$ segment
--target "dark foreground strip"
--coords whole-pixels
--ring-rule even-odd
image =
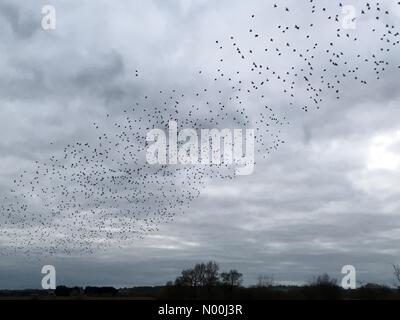
[[[239,300],[231,301],[166,301],[132,300],[109,300],[105,299],[95,300],[66,300],[0,300],[0,314],[16,316],[24,314],[32,318],[40,317],[40,319],[47,318],[56,319],[60,317],[69,317],[73,319],[81,319],[83,315],[92,319],[96,316],[114,319],[215,319],[275,319],[304,316],[308,318],[321,319],[329,318],[340,319],[359,318],[360,314],[364,313],[368,314],[369,318],[383,319],[391,313],[396,315],[400,309],[400,301],[243,301]]]

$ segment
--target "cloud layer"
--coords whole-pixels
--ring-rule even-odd
[[[277,281],[301,283],[325,271],[339,278],[342,265],[353,264],[358,272],[358,280],[366,282],[379,281],[392,284],[391,263],[399,261],[400,253],[396,242],[400,239],[399,199],[399,172],[400,166],[398,93],[399,56],[395,50],[382,53],[382,59],[391,63],[378,82],[370,67],[360,71],[369,85],[349,84],[342,90],[341,100],[327,93],[319,110],[311,109],[306,113],[300,108],[308,97],[300,87],[295,106],[289,106],[278,81],[272,81],[266,92],[268,104],[279,119],[286,118],[291,124],[275,130],[286,143],[265,158],[259,153],[254,174],[229,181],[209,180],[198,199],[192,202],[189,209],[175,217],[173,223],[162,224],[158,231],[130,244],[98,251],[90,255],[62,255],[25,257],[24,252],[0,257],[0,287],[19,288],[40,286],[40,266],[54,263],[58,272],[58,282],[72,285],[105,284],[120,286],[161,284],[175,277],[181,269],[199,261],[215,259],[225,268],[236,268],[245,274],[245,283],[254,283],[259,273],[272,274]],[[96,139],[92,124],[99,123],[111,134],[116,132],[103,116],[109,112],[117,120],[124,110],[147,95],[153,96],[160,91],[194,92],[210,85],[222,53],[225,65],[233,72],[246,70],[228,51],[218,52],[215,41],[235,36],[244,48],[262,51],[262,45],[248,37],[249,16],[255,13],[257,18],[256,29],[279,40],[282,32],[275,28],[283,21],[304,26],[310,19],[322,29],[313,33],[314,40],[321,43],[329,42],[330,22],[322,12],[325,3],[316,6],[320,13],[310,16],[308,1],[286,1],[292,17],[275,12],[271,1],[154,1],[125,1],[113,4],[106,1],[85,1],[57,4],[57,30],[44,32],[40,25],[42,4],[4,1],[0,4],[1,55],[0,64],[0,87],[2,139],[0,143],[0,195],[9,197],[13,179],[24,171],[31,172],[35,167],[35,161],[44,161],[61,151],[69,142]],[[388,1],[384,4],[391,11],[384,21],[375,21],[375,16],[363,17],[351,36],[361,38],[355,45],[342,44],[341,49],[354,55],[369,55],[382,46],[379,36],[371,36],[370,27],[396,23],[400,15],[400,6]],[[243,98],[248,116],[255,122],[264,103],[253,97]],[[272,65],[278,73],[302,64],[296,59],[286,61],[278,60],[262,62]],[[8,239],[3,233],[0,237],[0,248],[7,249]],[[364,1],[351,1],[357,9],[364,5]],[[227,83],[212,85],[217,89],[226,89]],[[324,66],[327,61],[317,60],[315,66]],[[138,118],[146,113],[138,109],[135,114]],[[244,73],[243,78],[250,80],[253,75]]]

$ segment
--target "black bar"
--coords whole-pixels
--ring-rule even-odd
[[[82,315],[93,317],[98,316],[106,316],[115,319],[121,318],[126,319],[234,319],[264,319],[290,316],[295,317],[304,316],[308,318],[323,319],[327,317],[339,319],[355,316],[359,317],[360,313],[366,313],[371,317],[381,319],[384,313],[394,312],[396,314],[400,307],[400,302],[396,301],[302,301],[243,301],[239,300],[219,301],[167,301],[145,300],[114,300],[110,299],[98,300],[75,300],[65,299],[63,300],[0,300],[1,315],[6,311],[15,316],[26,314],[31,316],[35,315],[54,319],[60,316],[80,319]],[[191,308],[190,317],[187,312],[187,308]],[[170,314],[165,314],[166,306]]]

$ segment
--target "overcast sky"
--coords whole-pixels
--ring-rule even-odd
[[[400,92],[398,88],[400,57],[396,48],[389,52],[381,53],[381,57],[390,63],[378,82],[370,64],[359,72],[369,82],[366,87],[355,81],[343,87],[340,101],[334,95],[326,94],[319,110],[312,108],[307,113],[302,110],[304,88],[299,88],[296,104],[290,107],[277,82],[272,81],[267,91],[267,103],[279,117],[286,117],[289,122],[279,133],[286,143],[265,158],[258,154],[254,174],[227,180],[210,179],[197,199],[172,222],[161,224],[158,230],[119,249],[116,245],[90,254],[25,254],[27,248],[0,256],[0,288],[40,287],[42,266],[49,263],[57,267],[57,284],[76,285],[111,285],[119,287],[137,285],[158,285],[174,279],[182,269],[201,261],[216,260],[224,270],[235,268],[243,273],[246,285],[255,283],[259,274],[272,275],[278,283],[305,283],[324,271],[339,279],[342,266],[350,264],[356,267],[358,281],[393,284],[391,263],[400,263],[400,124]],[[273,1],[207,0],[92,1],[0,1],[0,121],[2,136],[0,143],[0,198],[9,195],[13,178],[25,170],[33,170],[35,161],[43,161],[75,140],[89,140],[94,136],[92,122],[100,122],[108,133],[115,129],[104,118],[105,112],[117,117],[124,109],[147,95],[152,96],[159,91],[175,89],[182,92],[193,92],[212,82],[220,55],[215,40],[227,41],[231,35],[240,39],[243,47],[264,50],[261,44],[247,38],[251,14],[255,14],[258,33],[279,39],[281,35],[276,27],[280,24],[303,25],[313,22],[319,27],[311,35],[323,47],[336,38],[325,13],[311,14],[309,1],[279,1],[280,8],[290,7],[290,17],[283,10],[273,11]],[[381,5],[391,11],[384,21],[376,22],[374,15],[361,18],[351,36],[360,38],[358,42],[341,44],[349,58],[359,53],[367,55],[382,47],[378,35],[371,35],[372,25],[399,22],[400,8],[395,1],[384,0]],[[56,30],[42,30],[42,7],[46,4],[54,4],[57,14]],[[291,66],[300,67],[299,59],[264,61],[283,74]],[[247,98],[246,112],[254,122],[265,102]],[[233,57],[235,50],[222,53],[226,64],[234,70],[243,70]],[[319,10],[330,2],[333,16],[341,13],[336,1],[316,1]],[[0,246],[6,253],[9,242],[6,235],[0,232]],[[315,69],[322,68],[327,61],[315,59]],[[348,1],[360,11],[364,1]],[[305,45],[293,36],[292,42],[299,46]],[[137,117],[145,112],[138,109]]]

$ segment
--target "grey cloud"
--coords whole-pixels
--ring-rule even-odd
[[[272,81],[267,102],[279,116],[285,115],[291,124],[280,129],[286,143],[264,160],[258,159],[254,175],[230,181],[211,181],[185,214],[177,216],[174,222],[161,226],[160,231],[121,249],[112,248],[86,256],[75,253],[71,256],[40,257],[33,262],[21,255],[8,255],[0,258],[0,287],[38,287],[40,283],[40,268],[44,263],[57,266],[59,283],[74,285],[100,284],[122,286],[163,283],[174,278],[182,269],[196,262],[211,259],[219,260],[222,268],[237,268],[245,274],[247,284],[254,283],[259,273],[273,274],[277,281],[306,281],[323,271],[339,277],[342,264],[355,264],[361,281],[382,281],[391,284],[390,264],[399,260],[398,239],[399,217],[398,189],[389,194],[374,188],[391,181],[384,174],[366,169],[370,141],[376,134],[398,130],[399,111],[398,70],[389,69],[380,82],[374,80],[375,75],[366,75],[369,85],[364,88],[354,85],[345,89],[341,100],[328,96],[321,110],[305,113],[295,107],[289,109],[280,93],[280,84]],[[214,41],[234,35],[247,50],[255,44],[247,36],[248,14],[255,13],[259,18],[257,27],[275,37],[279,34],[269,28],[281,18],[273,14],[270,1],[214,1],[188,2],[186,6],[177,1],[125,2],[126,7],[102,1],[95,5],[88,2],[58,4],[60,23],[53,35],[35,31],[40,27],[40,7],[33,4],[24,12],[22,3],[1,3],[0,14],[12,31],[2,29],[0,34],[12,50],[5,54],[4,72],[0,76],[2,140],[0,144],[0,195],[8,195],[11,178],[31,166],[33,161],[46,159],[69,143],[81,140],[94,141],[97,137],[91,125],[95,121],[111,134],[116,134],[115,128],[102,117],[109,112],[117,122],[124,109],[131,108],[147,94],[153,105],[161,104],[163,99],[153,96],[161,90],[199,91],[210,85],[206,77],[212,78],[220,57]],[[259,100],[248,98],[245,102],[250,117],[257,120]],[[232,73],[242,67],[231,55],[223,56]],[[384,56],[396,65],[400,63],[394,50]],[[292,61],[274,62],[277,69],[286,70]],[[304,4],[292,1],[288,4],[300,10]],[[0,247],[7,248],[7,240],[0,236]],[[139,107],[134,113],[138,118],[146,113]],[[297,23],[308,23],[306,15],[301,15]],[[135,69],[139,69],[140,81],[133,76]],[[38,14],[37,20],[28,14],[29,10]],[[216,88],[226,89],[228,85],[217,83]],[[210,94],[209,101],[218,101],[218,97]],[[181,103],[193,104],[186,96]],[[326,61],[318,61],[318,67],[326,66]],[[203,70],[204,78],[198,75],[199,68]],[[325,22],[314,16],[315,22]],[[380,47],[379,41],[370,46]],[[390,151],[398,153],[395,145]],[[353,48],[355,53],[363,48]],[[323,41],[322,33],[317,39]]]
[[[0,14],[7,23],[11,28],[12,32],[19,38],[26,40],[32,37],[37,31],[40,26],[35,20],[32,16],[32,12],[26,11],[17,5],[8,2],[0,3]],[[36,16],[39,17],[39,15]]]

